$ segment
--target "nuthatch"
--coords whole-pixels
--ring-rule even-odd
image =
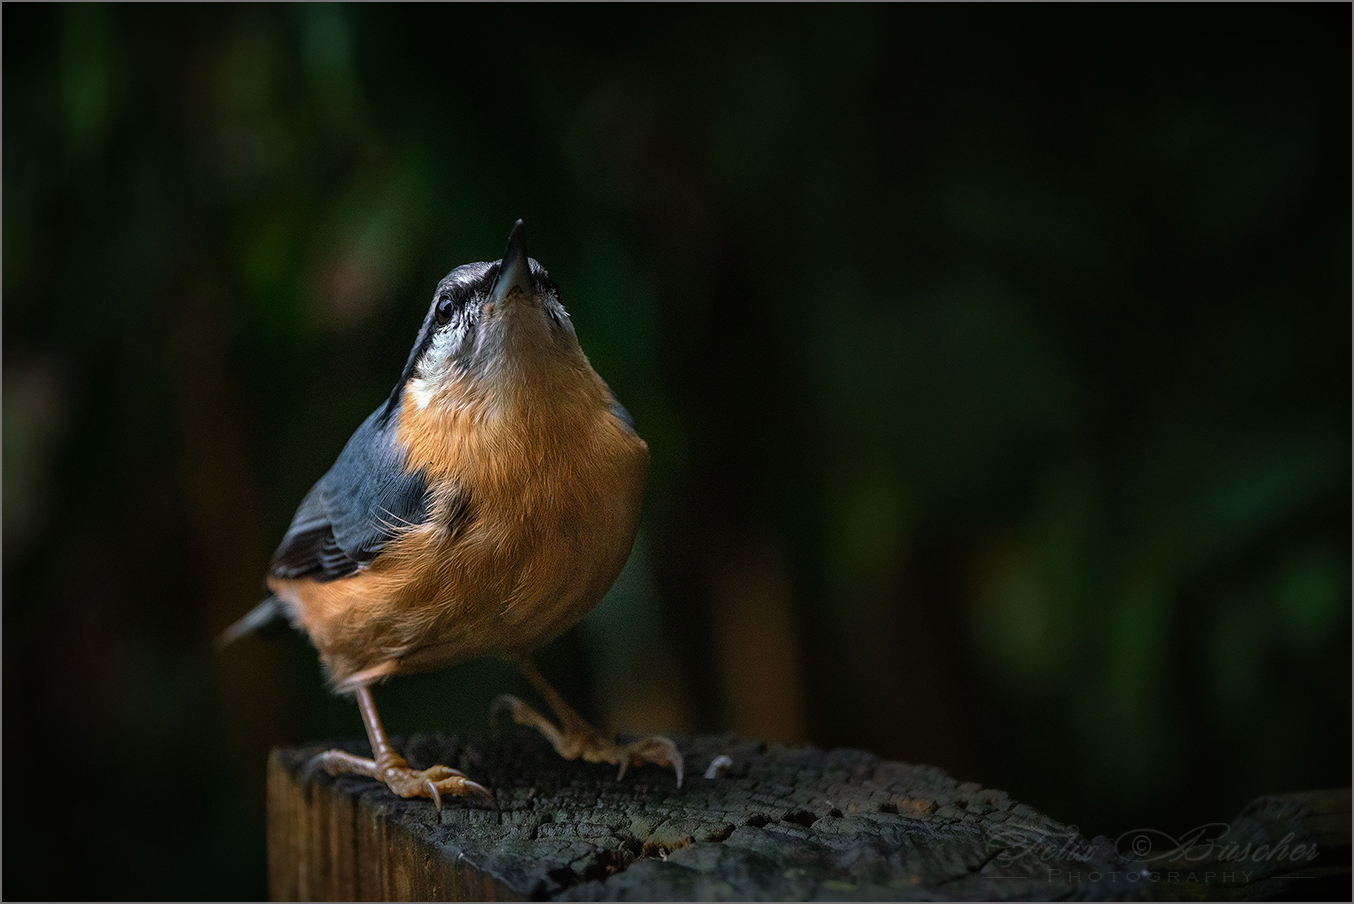
[[[511,659],[556,713],[558,727],[521,701],[506,695],[494,702],[522,724],[538,728],[563,757],[627,766],[648,763],[672,766],[681,784],[683,758],[668,738],[651,737],[623,746],[604,739],[568,706],[532,665],[528,656],[582,618],[600,600],[627,561],[638,526],[650,455],[631,418],[587,360],[553,279],[526,253],[524,225],[516,222],[501,261],[459,266],[440,282],[400,379],[389,397],[352,435],[333,466],[306,495],[271,562],[267,583],[273,595],[221,635],[224,644],[282,615],[309,635],[337,692],[356,696],[372,748],[372,760],[330,749],[313,760],[331,774],[354,773],[376,778],[404,797],[431,797],[440,808],[442,794],[492,798],[483,787],[446,765],[416,771],[391,748],[375,707],[369,686],[393,675],[430,670],[497,653]]]

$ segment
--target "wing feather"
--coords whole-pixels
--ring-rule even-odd
[[[382,549],[408,527],[425,522],[432,498],[423,473],[407,471],[405,450],[395,441],[393,413],[383,406],[366,419],[349,440],[333,466],[305,496],[271,562],[270,574],[287,578],[308,577],[318,581],[334,580],[351,574],[374,559]]]

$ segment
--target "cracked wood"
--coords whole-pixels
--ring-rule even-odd
[[[440,814],[430,802],[399,800],[380,784],[353,776],[301,778],[307,757],[329,745],[274,751],[269,768],[270,889],[275,900],[369,899],[380,900],[824,899],[1143,898],[1151,892],[1105,838],[1091,840],[995,789],[953,779],[939,768],[884,761],[866,751],[773,747],[720,735],[676,739],[688,763],[688,781],[678,790],[671,772],[650,766],[632,770],[618,782],[615,768],[560,760],[536,734],[515,728],[494,734],[415,736],[397,745],[417,769],[440,763],[460,769],[492,789],[498,811],[453,798]],[[364,754],[360,741],[333,745]],[[708,770],[720,755],[732,761]]]

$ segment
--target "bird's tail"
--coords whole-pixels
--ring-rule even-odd
[[[220,634],[213,643],[214,649],[219,650],[243,636],[263,628],[277,626],[278,622],[286,623],[286,607],[284,601],[276,595],[271,595]]]

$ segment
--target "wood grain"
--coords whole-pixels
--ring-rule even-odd
[[[452,799],[440,813],[427,801],[402,801],[371,780],[351,776],[302,778],[305,761],[323,747],[274,750],[269,765],[270,885],[274,900],[470,900],[737,899],[746,900],[1147,898],[1151,884],[1103,838],[1088,839],[998,790],[956,780],[934,767],[884,761],[865,751],[765,746],[725,735],[676,739],[687,761],[688,779],[678,790],[671,771],[645,766],[618,780],[612,767],[563,761],[535,734],[515,727],[496,734],[416,736],[398,745],[418,769],[438,762],[461,769],[496,793],[499,811]],[[704,777],[708,765],[721,754],[733,763],[718,776]],[[363,754],[365,744],[351,742],[332,745]]]

